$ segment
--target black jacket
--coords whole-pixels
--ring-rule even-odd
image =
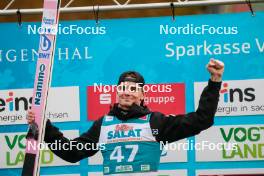
[[[208,128],[213,125],[215,113],[217,108],[219,97],[219,91],[221,87],[221,83],[217,82],[213,82],[209,79],[208,85],[203,91],[199,101],[199,105],[196,112],[192,112],[187,114],[181,115],[172,115],[166,116],[159,112],[150,112],[147,107],[133,105],[129,111],[125,111],[121,109],[116,105],[111,109],[108,115],[113,115],[122,120],[141,117],[147,114],[151,113],[150,121],[150,125],[157,142],[172,142],[188,137],[193,136]],[[69,162],[77,162],[82,159],[91,156],[95,154],[99,150],[77,150],[77,148],[73,148],[72,150],[52,150],[56,155],[65,160]],[[97,144],[99,140],[101,126],[103,117],[95,121],[92,126],[87,132],[84,133],[79,137],[72,140],[83,144],[88,143],[92,143]],[[54,143],[57,139],[62,143],[68,143],[71,141],[64,137],[57,127],[53,126],[48,119],[46,126],[45,135],[45,139],[44,139],[46,143]]]

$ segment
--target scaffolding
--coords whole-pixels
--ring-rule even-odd
[[[122,4],[117,0],[113,0],[114,4],[115,5],[101,5],[97,7],[102,11],[108,11],[129,10],[133,10],[154,9],[163,9],[170,8],[173,6],[175,8],[187,7],[208,6],[226,5],[243,4],[249,4],[251,7],[251,3],[263,3],[264,1],[264,0],[201,0],[197,1],[179,0],[173,2],[169,1],[167,2],[153,3],[137,4],[133,4],[132,5],[131,0],[127,0],[126,2]],[[88,12],[93,12],[95,8],[94,6],[70,7],[72,6],[70,6],[74,1],[75,0],[70,0],[65,6],[60,8],[60,13],[67,13]],[[0,15],[16,15],[18,10],[18,9],[9,9],[9,7],[17,0],[10,0],[8,4],[1,10],[0,11]],[[19,8],[20,13],[25,14],[39,14],[43,13],[43,9],[41,8],[36,8],[32,9],[28,8],[29,9],[20,9]]]

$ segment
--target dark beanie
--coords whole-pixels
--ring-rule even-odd
[[[142,85],[142,87],[145,85],[145,81],[142,75],[139,73],[135,71],[125,71],[127,72],[123,72],[120,76],[118,81],[118,85],[122,82],[127,82],[125,81],[139,83],[141,87]]]

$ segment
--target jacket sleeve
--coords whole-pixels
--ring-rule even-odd
[[[63,133],[59,131],[59,129],[51,124],[50,120],[48,120],[46,124],[45,135],[44,141],[48,144],[48,146],[52,152],[56,154],[59,157],[66,161],[73,163],[80,161],[80,160],[93,155],[97,152],[99,147],[97,147],[99,140],[101,126],[102,122],[102,118],[98,119],[100,120],[95,121],[89,130],[78,137],[74,139],[70,140],[68,138],[64,137]],[[66,149],[63,149],[63,147],[59,148],[52,147],[50,146],[54,143],[58,143],[62,146],[64,145]],[[81,150],[77,150],[81,147],[80,146],[84,148]],[[83,147],[83,146],[87,146],[88,147]],[[79,147],[76,146],[79,145]],[[88,148],[89,150],[86,149]]]
[[[150,123],[152,130],[157,132],[153,133],[153,134],[158,142],[169,142],[169,143],[188,137],[198,134],[202,131],[212,126],[214,122],[214,118],[216,111],[219,99],[219,93],[221,86],[221,82],[214,82],[209,80],[207,85],[204,89],[202,93],[199,101],[199,105],[196,112],[192,112],[184,115],[173,115],[165,116],[164,114],[157,112],[153,112],[151,116]]]

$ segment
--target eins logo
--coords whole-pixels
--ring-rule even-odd
[[[29,99],[25,97],[16,97],[14,96],[14,92],[10,91],[9,93],[8,91],[8,96],[9,97],[5,98],[0,97],[0,112],[2,112],[6,110],[11,111],[9,112],[20,111],[22,107],[22,110],[26,111],[31,108],[32,101],[32,97],[29,98]]]
[[[224,83],[223,85],[223,89],[219,92],[223,95],[224,99],[225,104],[226,103],[231,102],[231,103],[235,101],[244,102],[242,101],[250,102],[255,100],[255,93],[254,95],[255,89],[251,87],[249,87],[244,89],[236,88],[229,88],[229,87],[228,83]]]

